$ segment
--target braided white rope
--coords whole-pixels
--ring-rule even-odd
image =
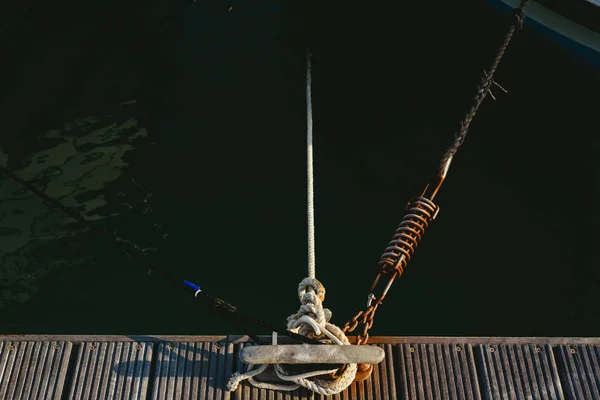
[[[315,258],[315,241],[314,200],[314,179],[313,156],[313,127],[312,110],[311,87],[312,78],[311,69],[311,55],[309,50],[307,50],[306,59],[306,93],[307,115],[307,178],[308,218],[308,276],[313,279],[316,277]]]
[[[318,340],[324,339],[338,345],[351,345],[341,329],[329,322],[332,315],[330,310],[323,308],[322,302],[325,296],[325,288],[315,277],[315,239],[314,216],[314,192],[312,114],[311,85],[311,54],[307,49],[306,60],[307,67],[306,78],[307,127],[307,150],[308,224],[308,277],[299,284],[298,293],[301,304],[299,311],[295,314],[288,317],[288,330]],[[347,388],[354,380],[357,370],[357,364],[349,364],[338,378],[334,380],[328,379],[321,379],[317,377],[338,371],[336,369],[305,372],[298,374],[289,374],[282,365],[274,364],[273,368],[278,378],[289,383],[278,383],[264,382],[254,378],[267,370],[272,365],[266,364],[254,369],[254,365],[250,365],[245,373],[241,374],[236,372],[230,379],[227,386],[227,391],[235,391],[242,381],[248,379],[251,384],[259,388],[287,391],[292,391],[302,386],[322,395],[330,395],[338,393]],[[276,345],[276,335],[272,342]]]

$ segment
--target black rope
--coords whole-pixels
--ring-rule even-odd
[[[212,310],[231,319],[234,323],[242,327],[246,334],[250,337],[257,343],[264,344],[262,340],[255,334],[251,332],[246,328],[246,324],[250,324],[268,329],[269,331],[276,332],[281,335],[287,335],[303,343],[320,344],[321,342],[295,333],[288,330],[282,331],[278,330],[275,325],[256,318],[248,316],[239,312],[236,307],[227,302],[204,291],[196,291],[183,279],[171,274],[151,261],[146,255],[134,246],[125,241],[120,240],[113,234],[83,218],[80,213],[75,210],[64,205],[57,200],[49,196],[29,182],[22,179],[12,171],[6,167],[0,165],[0,171],[10,178],[14,180],[57,208],[63,211],[82,225],[86,227],[92,232],[102,237],[111,239],[114,244],[148,267],[148,274],[156,273],[164,278],[168,281],[180,287],[185,288],[195,293],[195,297],[204,300]]]
[[[460,124],[460,129],[455,135],[454,141],[447,150],[439,164],[439,169],[443,170],[448,160],[455,155],[457,151],[464,141],[471,122],[494,82],[493,78],[497,68],[515,32],[522,27],[525,14],[525,9],[529,0],[521,0],[520,6],[514,10],[515,22],[511,25],[502,45],[493,62],[489,70],[484,75],[477,88],[477,93],[473,99],[471,107],[463,119]]]

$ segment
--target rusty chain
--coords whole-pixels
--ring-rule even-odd
[[[410,259],[430,222],[436,217],[440,208],[432,202],[444,180],[452,159],[451,157],[446,163],[446,167],[439,172],[433,184],[428,184],[421,196],[410,201],[407,205],[403,219],[379,262],[380,270],[370,288],[367,303],[366,309],[360,311],[344,325],[342,331],[346,334],[354,331],[358,326],[362,324],[362,332],[358,334],[356,344],[360,345],[368,342],[369,336],[368,332],[374,322],[375,313],[385,298],[395,279],[401,276],[407,263]],[[389,276],[383,290],[379,296],[375,296],[375,290],[380,284],[384,276]]]

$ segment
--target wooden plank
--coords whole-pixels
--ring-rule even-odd
[[[69,341],[73,343],[94,342],[133,342],[138,343],[143,342],[147,343],[166,342],[202,342],[225,341],[228,339],[228,335],[200,335],[196,336],[186,335],[22,335],[6,335],[0,334],[0,342],[11,341],[30,341],[37,342],[60,341]]]
[[[397,386],[397,397],[403,399],[435,400],[440,399],[454,399],[477,400],[481,398],[477,379],[475,362],[473,350],[470,344],[463,343],[459,344],[404,344],[393,346],[394,352],[394,361],[398,368],[393,375]]]
[[[529,399],[542,400],[563,400],[564,398],[556,364],[551,346],[531,344],[525,345],[512,344],[512,345],[479,345],[477,351],[481,366],[480,374],[483,387],[482,388],[486,399],[513,400]]]
[[[426,344],[461,344],[468,343],[472,345],[493,344],[535,344],[542,345],[546,344],[554,346],[565,345],[600,345],[600,337],[458,337],[402,336],[372,336],[369,340],[369,344],[409,344],[413,343]],[[201,336],[179,335],[4,335],[0,335],[0,342],[13,341],[41,342],[54,341],[65,341],[74,343],[91,342],[212,342],[221,342],[228,341],[234,344],[252,341],[247,335],[223,335]],[[271,335],[258,335],[267,341],[271,340]],[[278,340],[282,343],[286,343],[286,338],[280,336]],[[349,339],[351,343],[355,343],[356,337],[351,335]]]
[[[202,377],[200,381],[200,400],[213,400],[208,396],[208,392],[209,386],[208,377],[210,369],[210,349],[211,343],[207,342],[202,344],[201,357],[202,373]]]
[[[380,371],[378,367],[374,367],[371,376],[369,377],[369,381],[371,382],[373,390],[374,398],[378,399],[382,398],[383,395],[381,389],[381,378]]]
[[[558,367],[567,399],[580,400],[596,400],[600,399],[600,346],[596,345],[572,345],[568,346],[558,346],[555,351]]]
[[[69,400],[82,400],[102,398],[116,398],[130,400],[139,400],[146,399],[149,383],[153,349],[154,343],[134,342],[121,343],[109,342],[85,342],[79,345],[71,380],[71,389],[69,395]]]
[[[226,340],[227,336],[201,336],[189,341],[165,341],[172,336],[134,336],[150,340],[137,342],[132,340],[133,336],[112,336],[105,342],[102,336],[32,336],[28,340],[7,341],[8,336],[0,336],[0,399],[55,399],[68,397],[72,399],[118,398],[127,399],[248,399],[296,400],[313,399],[333,400],[392,399],[504,399],[563,399],[600,400],[600,338],[567,338],[533,338],[533,343],[526,343],[530,338],[473,338],[477,346],[474,351],[471,343],[457,341],[461,338],[421,338],[423,343],[410,338],[371,338],[371,342],[384,350],[387,358],[375,368],[369,380],[354,383],[342,393],[332,396],[315,395],[303,388],[288,393],[255,388],[244,381],[235,393],[226,392],[225,387],[232,373],[237,371],[244,372],[246,367],[237,355],[241,348],[253,345],[247,337],[237,336],[232,343]],[[47,342],[39,338],[64,339]],[[154,361],[156,369],[150,373]],[[66,338],[82,340],[72,342]]]
[[[394,374],[394,370],[392,350],[392,345],[378,345],[385,352],[385,357],[383,361],[374,366],[374,375],[378,375],[379,379],[379,396],[376,398],[387,400],[396,400],[396,391]],[[344,393],[348,393],[348,389]]]
[[[473,346],[491,344],[499,345],[504,344],[532,344],[557,346],[562,345],[600,345],[600,337],[467,337],[447,337],[425,336],[374,336],[369,338],[369,343],[374,344],[412,344],[416,343],[423,344],[463,344],[467,343]],[[348,337],[351,343],[355,343],[356,337]],[[246,338],[241,336],[237,340],[243,340]],[[268,339],[270,337],[264,336]]]
[[[236,353],[234,353],[236,347],[232,343],[228,343],[227,345],[225,357],[226,357],[225,366],[225,372],[223,386],[225,388],[235,368],[235,364]],[[224,400],[228,400],[232,397],[232,393],[226,391],[224,396]]]
[[[72,347],[72,343],[55,341],[43,343],[6,341],[8,342],[0,342],[0,399],[15,400],[39,399],[41,400],[58,399],[62,396]]]
[[[226,380],[225,373],[232,370],[232,366],[227,364],[227,358],[233,364],[233,346],[223,342],[187,342],[181,343],[177,342],[167,343],[159,343],[156,356],[157,358],[152,395],[152,399],[160,400],[191,399],[229,399],[229,393],[225,391]]]
[[[244,365],[240,359],[239,354],[246,344],[244,343],[240,343],[238,344],[234,344],[234,351],[236,362],[235,361],[234,372],[244,372]],[[249,393],[247,396],[246,393],[249,389],[244,385],[239,385],[235,392],[233,394],[233,398],[236,400],[244,400],[249,399]],[[281,400],[281,393],[278,393],[279,396],[278,399]]]
[[[207,399],[215,399],[216,377],[218,373],[218,359],[217,344],[213,343],[210,343],[209,352],[208,351],[209,357],[209,371],[207,379],[207,384],[208,388]]]

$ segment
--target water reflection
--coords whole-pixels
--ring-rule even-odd
[[[136,101],[129,101],[122,104],[123,112],[118,115],[90,116],[65,123],[61,128],[53,129],[39,135],[37,150],[19,159],[13,159],[0,149],[0,163],[13,169],[18,176],[32,183],[65,206],[77,209],[85,219],[96,221],[120,214],[113,207],[109,207],[104,188],[119,178],[128,164],[124,155],[136,149],[139,143],[147,137],[147,130],[127,111]],[[56,254],[59,258],[47,257],[57,248],[71,244],[82,228],[63,212],[48,204],[41,198],[11,179],[1,179],[0,187],[0,309],[7,308],[12,304],[28,302],[36,292],[39,278],[65,265],[74,266],[87,262],[91,255],[69,253],[68,260],[60,258],[61,253]],[[131,204],[120,201],[132,209]]]

